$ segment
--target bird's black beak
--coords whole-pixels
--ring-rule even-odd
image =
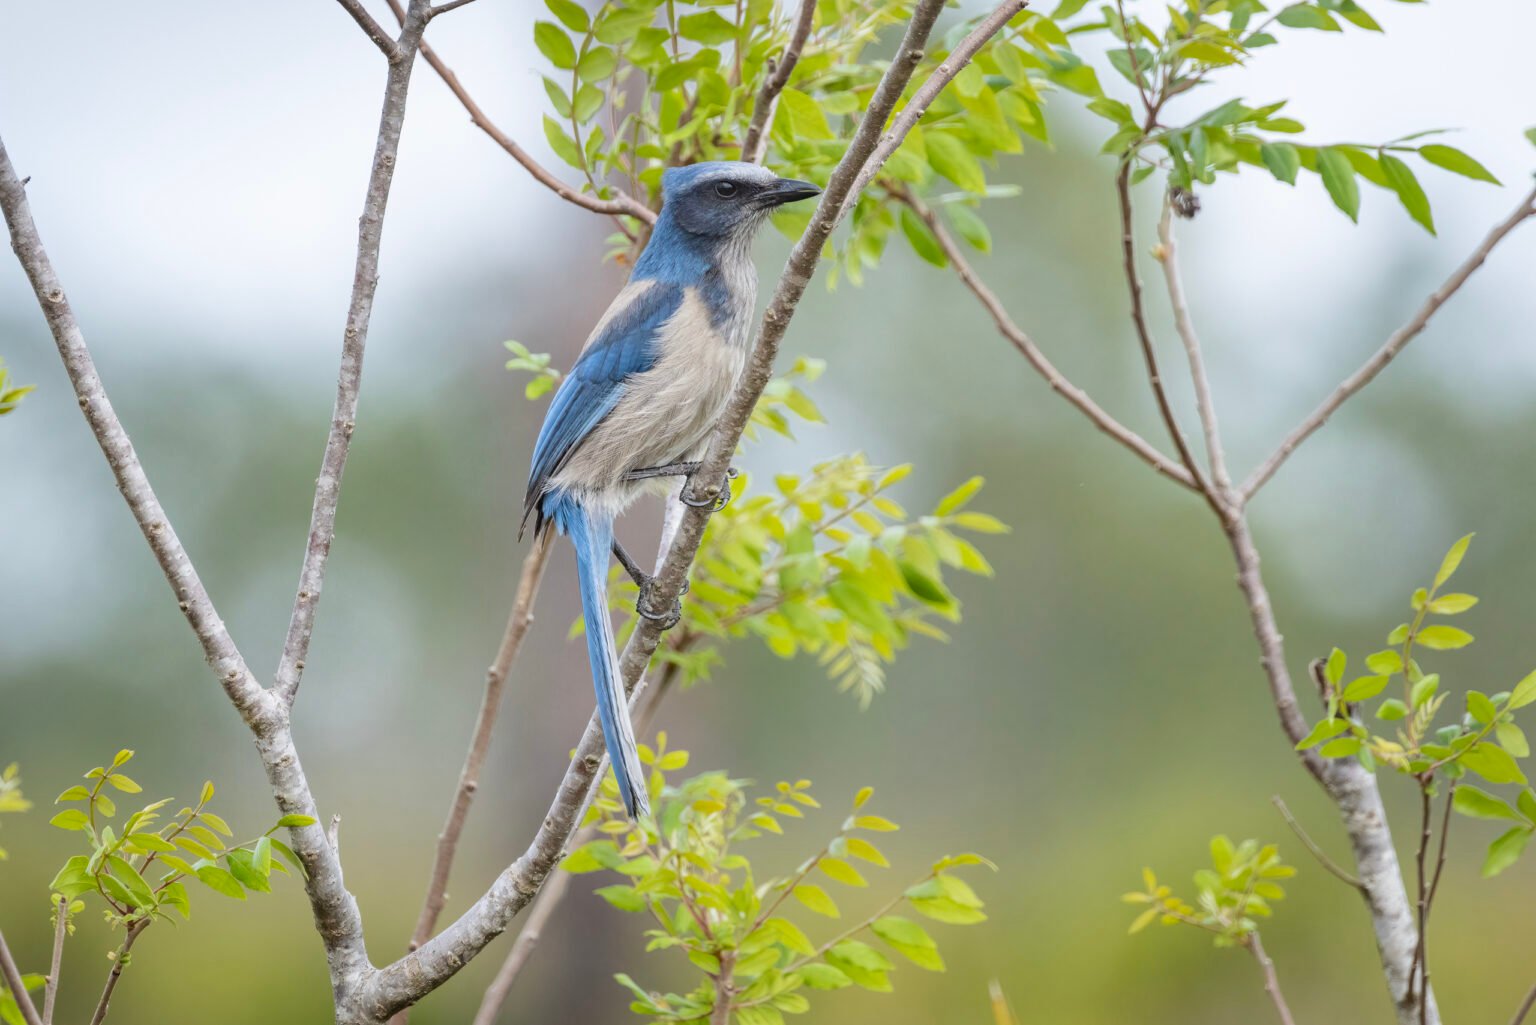
[[[791,179],[779,179],[759,194],[759,202],[762,206],[771,208],[819,195],[822,191],[818,186],[806,181]]]

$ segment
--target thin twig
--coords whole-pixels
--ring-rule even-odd
[[[1295,1025],[1294,1020],[1281,990],[1274,964],[1264,949],[1258,931],[1248,934],[1244,944],[1259,965],[1263,974],[1265,989],[1271,1000],[1283,1025]]]
[[[983,19],[954,47],[923,84],[918,88],[884,135],[857,177],[839,212],[839,221],[849,213],[861,193],[865,190],[888,159],[900,146],[934,100],[953,79],[961,73],[978,51],[1012,19],[1027,7],[1029,0],[1006,0]]]
[[[378,280],[383,225],[403,127],[406,97],[415,56],[425,25],[427,5],[423,0],[413,0],[410,14],[405,18],[399,43],[400,56],[391,62],[373,161],[359,227],[353,284],[345,325],[334,409],[315,489],[308,539],[282,656],[276,674],[276,690],[281,699],[291,707],[300,684],[334,537],[342,477],[355,427],[364,355]]]
[[[49,974],[47,979],[42,1017],[43,1025],[51,1025],[58,991],[58,982],[61,968],[63,948],[67,932],[69,900],[61,897],[55,905],[56,914],[55,933]]]
[[[90,1025],[100,1025],[108,1014],[110,1001],[124,969],[132,947],[138,937],[149,925],[149,920],[142,920],[129,926],[123,942],[116,952],[113,966],[108,975],[101,997],[90,1021]]]
[[[1173,411],[1161,378],[1154,345],[1146,320],[1140,279],[1136,266],[1136,246],[1129,178],[1131,169],[1129,160],[1121,162],[1116,178],[1116,188],[1120,218],[1122,263],[1131,301],[1130,315],[1143,356],[1158,410],[1178,453],[1180,459],[1200,493],[1206,497],[1221,519],[1226,516],[1220,504],[1214,497],[1188,447]]]
[[[1082,413],[1101,431],[1125,447],[1155,470],[1191,490],[1198,490],[1187,470],[1116,419],[1096,403],[1088,394],[1065,377],[1049,360],[1030,337],[1015,323],[997,296],[980,278],[950,233],[931,208],[905,190],[892,191],[896,198],[911,208],[932,232],[962,281],[992,317],[999,333],[1013,345],[1054,391],[1058,393]]]
[[[1221,441],[1216,413],[1198,336],[1195,330],[1183,284],[1172,220],[1172,205],[1165,196],[1159,227],[1160,248],[1156,254],[1163,271],[1176,328],[1186,350],[1211,472],[1211,481],[1224,505],[1232,502],[1232,488]]]
[[[1522,1025],[1530,1011],[1536,1006],[1536,984],[1527,993],[1510,1021],[1509,1025]]]
[[[23,983],[21,973],[5,940],[3,932],[0,932],[0,978],[10,990],[21,1013],[26,1025],[42,1025],[42,1020]]]
[[[438,16],[467,5],[476,0],[447,0],[447,2],[441,3],[429,9],[428,16],[429,21]]]
[[[1313,840],[1290,811],[1280,795],[1273,795],[1271,800],[1292,831],[1325,870],[1347,884],[1363,893],[1365,890],[1360,880],[1339,865]]]
[[[633,196],[617,189],[614,198],[607,200],[583,193],[562,181],[542,166],[517,143],[490,120],[459,79],[430,45],[423,43],[420,47],[420,54],[436,72],[469,114],[472,122],[494,141],[538,181],[564,200],[591,212],[608,215],[627,215],[653,225],[657,215]],[[405,14],[399,0],[388,0],[398,20]]]
[[[415,950],[432,935],[446,900],[445,891],[459,842],[491,740],[507,676],[533,621],[533,606],[551,549],[549,531],[538,534],[524,560],[515,598],[504,633],[494,660],[487,671],[483,698],[447,820],[438,840],[427,894],[408,949]]]
[[[1419,1002],[1420,1025],[1426,1025],[1427,1003],[1424,997],[1429,985],[1430,972],[1427,957],[1427,926],[1446,860],[1446,847],[1457,781],[1451,780],[1448,786],[1438,842],[1437,860],[1432,875],[1426,880],[1426,855],[1430,832],[1431,797],[1426,781],[1421,784],[1423,819],[1422,834],[1417,856],[1419,896],[1419,917],[1415,964],[1419,979]],[[1410,973],[1410,986],[1413,977]]]
[[[1536,190],[1532,190],[1510,215],[1494,227],[1477,248],[1423,304],[1411,319],[1395,331],[1363,365],[1341,383],[1319,406],[1285,437],[1277,449],[1254,470],[1238,489],[1240,499],[1246,502],[1269,480],[1300,444],[1327,422],[1343,403],[1367,385],[1425,328],[1432,317],[1468,280],[1482,265],[1501,241],[1526,220],[1536,216]]]
[[[753,114],[742,143],[741,160],[753,163],[761,163],[767,147],[769,124],[776,108],[779,96],[787,85],[811,31],[816,8],[816,0],[802,0],[785,52],[772,65],[772,72],[763,83],[756,99]]]
[[[340,4],[388,59],[392,62],[400,60],[402,55],[399,47],[395,41],[370,14],[359,0],[337,0]]]

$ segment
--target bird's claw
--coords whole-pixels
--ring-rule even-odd
[[[713,512],[717,512],[726,507],[733,497],[730,481],[738,477],[739,471],[733,466],[727,468],[725,477],[722,481],[719,494],[713,499],[698,500],[690,497],[694,477],[690,474],[687,481],[679,494],[679,500],[684,504],[693,508],[708,508]]]
[[[635,608],[638,615],[657,624],[661,631],[669,630],[680,622],[682,611],[681,595],[674,599],[670,608],[666,611],[660,613],[653,611],[654,605],[652,598],[656,585],[655,577],[648,577],[639,584],[640,592]],[[686,593],[689,587],[689,581],[684,581],[682,592]]]

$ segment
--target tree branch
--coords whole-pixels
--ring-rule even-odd
[[[1201,494],[1205,496],[1219,516],[1224,518],[1224,512],[1205,481],[1188,447],[1172,410],[1161,378],[1153,342],[1146,322],[1141,283],[1136,267],[1136,247],[1129,179],[1130,165],[1129,160],[1122,160],[1116,178],[1116,188],[1120,218],[1122,262],[1131,301],[1130,315],[1145,361],[1149,380],[1159,412],[1167,428],[1181,461]]]
[[[1186,469],[1178,464],[1096,404],[1088,394],[1065,377],[1048,359],[1029,336],[1014,322],[997,296],[980,278],[948,230],[929,207],[904,190],[892,193],[907,206],[927,225],[962,281],[992,317],[999,333],[1013,345],[1054,391],[1058,393],[1081,412],[1101,431],[1125,447],[1155,470],[1187,488],[1197,491],[1197,486]]]
[[[1281,990],[1274,964],[1264,949],[1259,935],[1256,931],[1249,934],[1244,944],[1261,968],[1265,982],[1265,989],[1273,1004],[1283,1025],[1295,1025],[1294,1020]]]
[[[845,216],[890,156],[894,153],[940,93],[965,67],[980,49],[1012,19],[1027,7],[1029,0],[1005,0],[973,28],[950,52],[913,96],[882,138],[858,175],[838,215],[839,221]]]
[[[400,47],[370,14],[359,0],[337,0],[340,4],[388,59],[392,62],[400,60],[402,55]]]
[[[710,1025],[729,1025],[736,988],[734,984],[734,970],[736,955],[735,950],[723,949],[718,954],[719,969],[715,976],[715,1000],[710,1019]]]
[[[1536,1006],[1536,986],[1533,986],[1526,994],[1511,1020],[1509,1025],[1522,1025],[1532,1008]]]
[[[472,122],[494,141],[538,181],[564,200],[591,212],[615,216],[630,216],[652,225],[657,215],[636,198],[616,188],[615,198],[606,200],[583,193],[563,182],[546,169],[489,119],[455,74],[429,44],[421,43],[420,54],[436,72],[469,114]],[[405,13],[398,0],[388,0],[397,18],[403,20]]]
[[[67,932],[69,900],[61,897],[55,904],[56,916],[55,933],[50,966],[45,992],[44,1005],[42,1013],[42,1025],[52,1025],[62,959],[63,947]]]
[[[1468,280],[1482,265],[1499,243],[1526,220],[1536,216],[1536,190],[1532,190],[1510,215],[1492,229],[1477,248],[1423,304],[1411,319],[1395,331],[1363,365],[1340,384],[1327,399],[1286,436],[1277,449],[1253,471],[1238,489],[1240,500],[1246,502],[1269,480],[1300,444],[1326,423],[1342,404],[1372,381],[1403,348],[1423,331],[1432,317]]]
[[[1282,799],[1277,795],[1273,795],[1271,801],[1278,810],[1292,831],[1325,870],[1350,886],[1363,892],[1363,887],[1359,879],[1337,864],[1310,836],[1292,814]]]
[[[790,39],[782,56],[773,64],[772,72],[764,82],[756,99],[752,117],[742,143],[741,160],[753,163],[761,163],[767,148],[768,126],[773,116],[779,96],[787,85],[811,31],[816,7],[816,0],[802,0]]]
[[[324,580],[327,560],[334,537],[341,482],[355,426],[364,355],[378,275],[382,229],[404,121],[406,98],[416,55],[426,23],[428,5],[422,0],[413,0],[399,39],[400,58],[391,60],[373,163],[360,222],[353,284],[344,334],[334,410],[315,490],[309,535],[284,648],[276,676],[276,694],[291,707],[300,684]]]
[[[110,466],[119,488],[201,645],[208,662],[218,676],[226,692],[247,723],[254,723],[266,710],[265,696],[228,632],[148,480],[133,445],[111,405],[70,304],[49,259],[32,218],[23,185],[0,140],[0,207],[4,212],[14,250],[30,282],[54,338],[84,416]]]
[[[1183,285],[1172,221],[1172,203],[1165,197],[1159,228],[1160,247],[1156,255],[1162,267],[1177,331],[1185,347],[1210,466],[1212,483],[1223,506],[1233,502],[1232,488],[1221,441],[1216,413],[1198,336],[1194,327]]]
[[[408,949],[415,950],[430,938],[444,906],[446,886],[462,832],[490,743],[507,676],[533,621],[533,607],[551,549],[549,532],[543,532],[536,537],[524,561],[513,606],[495,659],[487,671],[484,694],[448,818],[438,840],[428,892]]]
[[[115,954],[113,967],[109,972],[101,997],[90,1021],[90,1025],[101,1025],[108,1013],[110,1001],[124,969],[132,947],[139,936],[149,924],[149,920],[142,920],[129,926],[124,939]]]
[[[0,978],[10,990],[22,1015],[25,1025],[42,1025],[42,1021],[22,981],[22,976],[2,933],[0,933]]]

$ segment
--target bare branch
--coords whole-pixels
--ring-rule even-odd
[[[1156,254],[1162,267],[1177,331],[1185,347],[1211,470],[1212,484],[1224,505],[1232,502],[1232,488],[1221,441],[1216,413],[1198,336],[1194,327],[1183,285],[1172,221],[1172,203],[1165,197],[1159,228],[1160,247]]]
[[[54,942],[51,957],[50,970],[47,980],[42,1017],[42,1025],[51,1025],[53,1018],[58,989],[64,943],[67,933],[69,900],[62,897],[55,904],[56,917]]]
[[[391,61],[373,163],[360,222],[353,284],[344,334],[334,409],[314,497],[308,540],[282,657],[276,675],[276,693],[291,707],[300,683],[324,581],[327,560],[334,537],[341,482],[355,426],[364,354],[377,284],[382,229],[402,131],[408,85],[426,22],[426,0],[412,0],[410,12],[405,18],[399,43],[400,57]]]
[[[1122,261],[1131,301],[1130,315],[1145,361],[1149,380],[1159,412],[1167,428],[1180,459],[1200,493],[1206,497],[1220,518],[1225,518],[1225,514],[1205,481],[1189,449],[1170,404],[1161,378],[1153,342],[1146,322],[1141,283],[1136,267],[1136,247],[1129,179],[1131,162],[1123,160],[1116,177],[1116,188],[1120,217]]]
[[[533,606],[551,548],[549,531],[537,536],[524,561],[513,606],[495,659],[487,671],[484,695],[448,818],[438,840],[427,895],[408,949],[415,950],[430,938],[444,906],[447,882],[492,736],[507,676],[533,621]]]
[[[1264,949],[1258,931],[1249,934],[1244,944],[1259,965],[1264,976],[1266,992],[1269,996],[1283,1025],[1295,1025],[1292,1015],[1281,990],[1274,964]]]
[[[733,999],[736,993],[736,987],[734,983],[734,971],[736,956],[735,950],[721,950],[718,955],[719,969],[715,976],[715,1000],[710,1019],[710,1025],[729,1025],[732,1018]]]
[[[1027,7],[1029,0],[1006,0],[982,20],[955,47],[915,93],[884,135],[857,177],[839,214],[839,220],[846,215],[889,157],[895,152],[935,99],[950,82],[961,73],[976,53],[1014,17]]]
[[[428,13],[428,21],[438,16],[467,5],[468,4],[474,2],[474,0],[446,0],[448,1],[437,5],[431,8]]]
[[[123,942],[115,953],[113,966],[108,975],[101,997],[90,1021],[90,1025],[101,1025],[108,1013],[111,998],[126,965],[127,959],[136,940],[149,925],[149,920],[142,920],[129,926]]]
[[[1279,795],[1273,795],[1270,799],[1292,831],[1325,870],[1350,886],[1363,892],[1363,887],[1359,879],[1337,864],[1309,835],[1294,816]]]
[[[1527,993],[1510,1021],[1510,1025],[1522,1025],[1532,1008],[1536,1006],[1536,984]]]
[[[1269,480],[1300,444],[1327,422],[1342,404],[1372,381],[1407,345],[1423,331],[1432,317],[1468,280],[1482,265],[1499,243],[1526,220],[1536,216],[1536,190],[1532,190],[1510,215],[1493,228],[1477,248],[1424,303],[1410,320],[1395,331],[1377,351],[1357,370],[1342,382],[1317,408],[1286,436],[1277,449],[1253,471],[1238,489],[1240,499],[1246,503]]]
[[[352,17],[367,35],[392,63],[401,59],[401,51],[394,40],[370,14],[359,0],[337,0],[340,4]]]
[[[772,72],[764,82],[756,99],[752,118],[742,143],[741,160],[761,164],[767,147],[768,126],[774,114],[779,96],[787,85],[811,31],[816,7],[816,0],[802,0],[790,39],[783,54],[772,66]]]
[[[469,114],[472,123],[484,132],[538,181],[564,200],[591,212],[615,216],[630,216],[652,225],[657,215],[636,198],[617,189],[615,198],[607,200],[585,194],[565,183],[546,169],[489,119],[455,74],[429,44],[421,43],[420,54],[435,71]],[[403,19],[405,13],[398,0],[388,0],[398,20]]]
[[[0,978],[10,990],[22,1015],[26,1025],[42,1025],[42,1021],[22,981],[22,975],[5,940],[3,933],[0,933]],[[1,159],[4,151],[0,151]]]
[[[992,317],[999,333],[1013,345],[1055,392],[1059,394],[1086,416],[1101,431],[1124,446],[1155,470],[1191,490],[1198,490],[1188,471],[1098,406],[1088,394],[1065,377],[1049,360],[1030,337],[1014,322],[997,296],[980,278],[948,230],[931,209],[916,197],[902,190],[892,194],[910,207],[932,232],[962,281]]]
[[[112,471],[119,488],[223,688],[246,722],[253,725],[269,709],[266,697],[227,630],[151,486],[132,443],[112,407],[71,306],[40,239],[22,184],[3,145],[0,141],[0,199],[15,253],[29,279],[52,333],[82,411]]]

